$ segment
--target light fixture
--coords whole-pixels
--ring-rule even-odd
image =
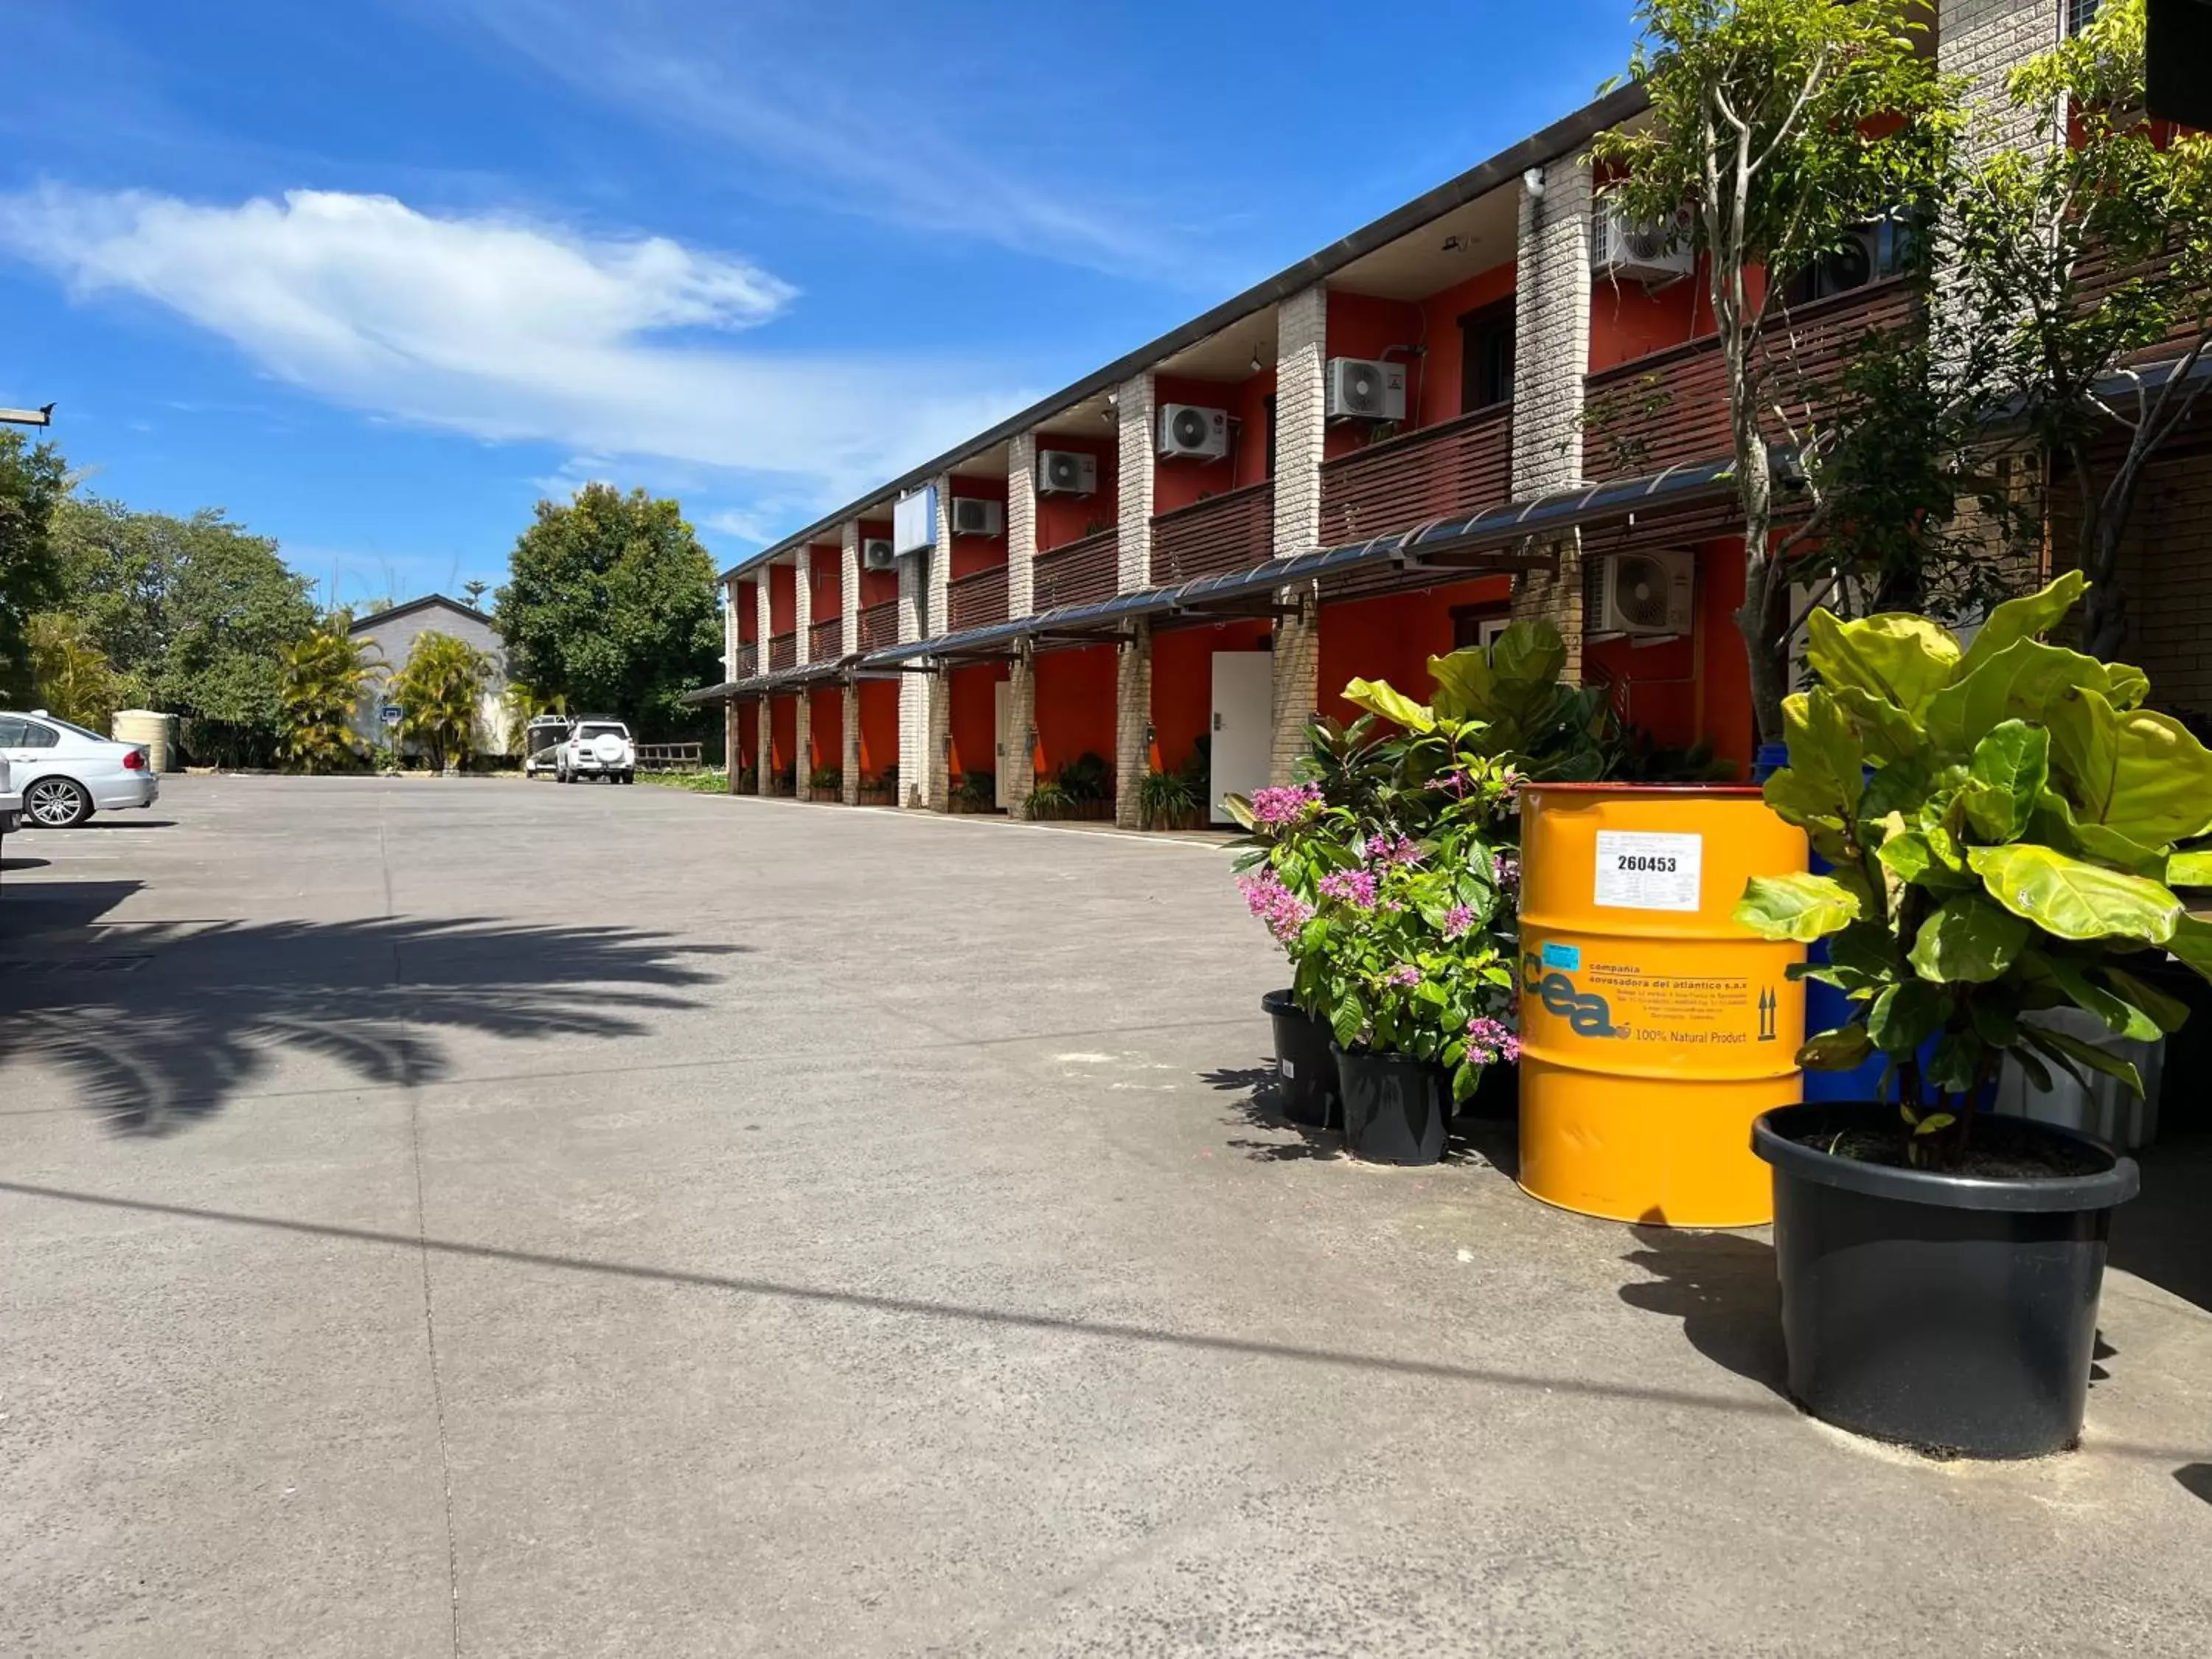
[[[1442,245],[1441,251],[1447,253],[1459,252],[1465,246],[1461,236],[1454,234],[1447,237]]]
[[[1544,167],[1540,165],[1529,167],[1523,172],[1522,179],[1524,191],[1531,198],[1540,198],[1544,193],[1546,178]]]
[[[1249,362],[1249,372],[1255,374],[1261,372],[1264,367],[1259,347],[1255,344],[1252,351]]]

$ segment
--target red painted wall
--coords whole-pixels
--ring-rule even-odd
[[[757,769],[757,703],[746,702],[738,705],[739,720],[738,724],[740,769]]]
[[[1240,435],[1231,452],[1233,483],[1237,488],[1259,483],[1268,477],[1268,429],[1271,419],[1267,403],[1277,389],[1278,371],[1271,367],[1238,384],[1229,405],[1232,416],[1241,423],[1237,429]]]
[[[1055,434],[1039,434],[1038,449],[1066,450],[1091,455],[1097,459],[1097,491],[1090,495],[1039,495],[1036,500],[1038,551],[1044,552],[1084,538],[1094,520],[1111,525],[1118,516],[1118,453],[1115,441],[1102,429],[1102,436],[1096,440]]]
[[[1460,416],[1463,354],[1458,319],[1468,313],[1511,297],[1516,289],[1516,263],[1508,260],[1430,296],[1419,307],[1422,342],[1427,353],[1413,362],[1408,408],[1415,417],[1411,424],[1425,427]]]
[[[1085,752],[1093,751],[1111,763],[1115,750],[1115,659],[1112,646],[1076,647],[1038,653],[1035,665],[1036,725],[1044,770],[1051,772]]]
[[[950,578],[953,580],[988,568],[1005,564],[1007,556],[1006,540],[1003,533],[996,537],[958,536],[952,537]],[[991,500],[999,502],[1003,509],[1007,498],[1006,483],[1003,478],[960,477],[952,480],[952,494],[959,497]]]
[[[787,696],[771,698],[771,750],[774,769],[778,773],[795,762],[795,698]]]
[[[1697,721],[1698,733],[1712,742],[1716,755],[1735,763],[1739,778],[1747,777],[1756,744],[1747,665],[1743,642],[1732,615],[1743,601],[1745,581],[1741,539],[1711,542],[1699,549],[1697,634],[1703,696]]]
[[[810,756],[802,758],[799,784],[804,787],[811,771],[823,766],[836,767],[842,765],[842,694],[836,689],[818,689],[810,693]]]
[[[768,567],[771,635],[790,632],[795,624],[794,591],[795,570],[788,565],[779,563]]]
[[[1249,620],[1210,626],[1173,629],[1154,635],[1152,674],[1152,720],[1156,732],[1149,764],[1167,770],[1178,770],[1190,757],[1194,738],[1210,727],[1212,658],[1215,652],[1258,649],[1270,633],[1267,623]]]
[[[757,605],[755,584],[750,580],[738,582],[736,586],[736,604],[738,609],[738,637],[741,642],[755,641],[757,636]]]
[[[1205,495],[1222,494],[1235,487],[1243,451],[1255,447],[1260,453],[1259,465],[1264,470],[1266,436],[1264,427],[1248,422],[1232,429],[1231,453],[1220,461],[1200,462],[1189,459],[1155,459],[1154,511],[1156,514],[1194,502]],[[1238,385],[1192,380],[1170,376],[1157,376],[1154,391],[1156,410],[1170,403],[1226,409],[1234,416],[1241,413]]]
[[[1328,296],[1327,356],[1380,359],[1389,348],[1415,345],[1423,343],[1423,308],[1408,302],[1332,290]],[[1328,459],[1358,450],[1369,443],[1371,428],[1364,422],[1331,422],[1326,433],[1324,457]],[[1408,366],[1410,391],[1422,374],[1418,360],[1401,351],[1394,360]]]
[[[862,680],[859,683],[860,772],[863,780],[872,781],[880,776],[884,768],[898,765],[898,685],[894,682],[881,680]]]
[[[1510,577],[1492,576],[1430,589],[1322,606],[1318,675],[1322,712],[1349,721],[1360,712],[1341,699],[1341,690],[1351,678],[1382,679],[1408,695],[1425,702],[1431,688],[1425,665],[1429,656],[1447,654],[1453,647],[1453,607],[1507,603],[1512,592]]]
[[[809,548],[809,566],[812,581],[811,604],[812,621],[818,623],[842,616],[842,549],[838,546],[816,544]]]
[[[1006,665],[989,662],[955,671],[948,678],[951,733],[953,745],[950,769],[955,780],[972,770],[995,772],[997,769],[994,684],[1007,678]]]

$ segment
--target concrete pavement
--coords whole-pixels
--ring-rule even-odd
[[[156,816],[8,840],[0,923],[0,1652],[42,1655],[2176,1654],[2212,1650],[2212,1316],[2204,1308],[2202,1143],[2148,1170],[2169,1202],[2109,1281],[2085,1449],[2030,1466],[1940,1465],[1852,1442],[1802,1418],[1779,1395],[1771,1253],[1761,1235],[1638,1233],[1531,1203],[1472,1146],[1432,1171],[1377,1171],[1271,1121],[1251,1097],[1269,1044],[1256,1001],[1279,969],[1209,845],[655,791],[477,781],[186,778],[167,786]]]

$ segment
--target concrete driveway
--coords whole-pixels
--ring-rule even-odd
[[[780,803],[516,782],[185,779],[167,787],[157,815],[9,840],[0,914],[0,1651],[33,1655],[1682,1654],[2196,1656],[2212,1651],[2212,1291],[2202,1140],[2172,1151],[2109,1283],[2086,1449],[2031,1466],[1941,1465],[1854,1443],[1799,1416],[1778,1393],[1771,1253],[1762,1236],[1637,1232],[1540,1207],[1471,1148],[1432,1171],[1377,1171],[1270,1122],[1253,1100],[1276,963],[1210,846]]]

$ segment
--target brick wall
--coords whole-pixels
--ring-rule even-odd
[[[1320,623],[1310,599],[1306,599],[1297,617],[1279,617],[1274,624],[1272,671],[1272,740],[1269,770],[1269,782],[1279,787],[1291,782],[1293,767],[1306,752],[1304,726],[1319,705],[1318,684]]]
[[[726,740],[726,784],[729,793],[738,794],[741,757],[741,716],[739,705],[733,700],[725,704]]]
[[[2170,451],[2145,468],[2121,551],[2118,576],[2127,600],[2128,637],[2120,657],[2142,667],[2151,678],[2150,705],[2172,712],[2212,715],[2212,434],[2191,442],[2187,451]],[[2053,490],[2053,561],[2061,569],[2075,565],[2078,519],[2069,510],[2071,486],[2062,480]]]
[[[1547,163],[1541,194],[1519,197],[1512,491],[1517,500],[1571,483],[1582,477],[1583,385],[1589,358],[1590,279],[1589,252],[1593,181],[1588,167],[1567,156]],[[1567,678],[1579,681],[1581,670],[1582,592],[1578,536],[1560,541],[1559,575],[1528,572],[1516,582],[1512,609],[1516,617],[1548,618],[1557,625],[1568,647]]]
[[[1006,792],[1009,817],[1024,818],[1034,784],[1035,677],[1033,659],[1024,643],[1009,666],[1009,703],[1006,740],[1007,752],[1001,763],[1006,774]]]
[[[842,689],[841,795],[843,805],[857,805],[860,786],[860,694],[858,685],[848,681]]]
[[[1133,635],[1120,645],[1116,654],[1115,822],[1124,829],[1139,828],[1138,790],[1149,765],[1148,735],[1152,706],[1152,641],[1149,621],[1140,618],[1133,625]]]
[[[847,523],[841,531],[840,591],[841,594],[841,654],[849,656],[859,650],[859,628],[860,556],[860,531],[858,520]]]
[[[1279,557],[1314,550],[1321,544],[1321,465],[1324,458],[1327,289],[1317,283],[1282,301],[1278,307],[1278,371],[1275,418],[1276,468],[1273,497],[1273,552]]]
[[[756,704],[757,770],[757,793],[764,797],[773,793],[772,714],[770,699],[762,696]],[[764,671],[769,659],[769,641],[771,633],[770,580],[768,570],[763,567],[754,585],[756,611],[756,636],[758,663]]]
[[[1938,68],[1945,74],[1963,77],[1976,119],[1966,144],[1968,157],[1985,155],[2002,147],[2023,147],[2033,138],[2033,111],[2013,108],[2003,94],[2003,82],[2011,70],[2062,39],[2064,15],[2063,0],[1939,0]]]
[[[1007,509],[1006,514],[1007,554],[1007,614],[1009,620],[1028,616],[1034,611],[1033,580],[1037,527],[1036,465],[1037,442],[1036,434],[1024,433],[1009,441]]]
[[[1118,592],[1133,592],[1151,586],[1152,518],[1154,508],[1156,417],[1153,379],[1149,371],[1132,378],[1118,388],[1117,414],[1118,539]]]

